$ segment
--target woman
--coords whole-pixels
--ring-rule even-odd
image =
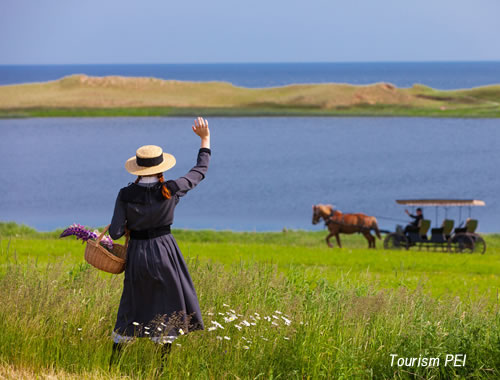
[[[201,147],[198,153],[197,163],[186,175],[174,180],[164,181],[163,172],[173,167],[176,161],[172,155],[162,152],[161,147],[149,145],[139,148],[135,156],[129,159],[125,165],[126,171],[138,176],[135,182],[119,191],[109,232],[112,239],[117,239],[124,235],[126,231],[130,231],[130,239],[128,247],[123,290],[113,334],[113,350],[111,361],[124,342],[131,340],[135,336],[152,338],[156,342],[164,344],[164,353],[168,352],[172,341],[178,335],[190,331],[204,328],[197,296],[186,265],[180,250],[170,231],[170,226],[173,222],[174,210],[181,197],[196,186],[205,176],[211,155],[210,144],[210,134],[207,121],[200,117],[195,120],[192,130],[201,138]]]

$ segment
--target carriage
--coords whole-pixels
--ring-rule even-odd
[[[398,225],[395,232],[383,231],[388,233],[384,240],[384,248],[389,249],[409,249],[414,247],[420,250],[424,249],[429,250],[462,253],[477,253],[484,254],[486,250],[486,243],[482,236],[476,232],[478,225],[478,219],[471,219],[471,208],[478,206],[485,206],[485,202],[480,200],[436,199],[416,199],[412,200],[396,200],[397,204],[415,207],[435,207],[436,223],[436,227],[431,229],[431,221],[428,219],[422,219],[414,230],[405,231],[402,226]],[[455,228],[455,223],[453,219],[448,219],[447,215],[448,207],[459,207],[459,225]],[[441,225],[438,228],[438,212],[440,208],[444,208],[445,212],[445,217]],[[468,207],[469,213],[469,218],[462,222],[462,207]]]

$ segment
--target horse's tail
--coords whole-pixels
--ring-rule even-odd
[[[373,217],[372,226],[372,228],[375,232],[378,239],[382,239],[381,238],[380,230],[379,230],[377,221],[375,217]]]

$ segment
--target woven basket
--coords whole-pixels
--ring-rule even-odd
[[[100,242],[109,228],[109,224],[100,235],[96,241],[88,240],[85,251],[85,260],[94,267],[103,271],[114,274],[118,274],[124,271],[126,262],[126,256],[129,237],[127,233],[126,238],[125,245],[113,243],[113,253],[109,252],[107,249],[100,245]]]

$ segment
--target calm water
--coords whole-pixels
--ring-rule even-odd
[[[176,211],[175,227],[244,230],[279,230],[284,228],[322,229],[311,225],[311,204],[316,203],[332,203],[345,212],[363,212],[378,216],[381,227],[393,229],[395,222],[381,217],[406,220],[403,208],[395,203],[396,198],[473,198],[486,200],[486,207],[473,209],[473,216],[480,220],[480,229],[484,232],[500,231],[500,151],[498,147],[500,133],[499,120],[400,118],[211,118],[213,157],[207,178],[181,201]],[[190,130],[191,118],[64,118],[46,119],[0,120],[0,160],[3,164],[0,176],[0,220],[22,222],[42,230],[49,230],[76,222],[93,226],[109,224],[118,190],[134,179],[124,169],[124,161],[135,154],[136,147],[145,144],[158,144],[176,156],[177,164],[166,176],[175,178],[185,173],[195,162],[200,140]],[[426,209],[426,217],[435,220],[435,209]],[[447,216],[457,218],[456,209],[450,210]],[[462,217],[468,216],[468,210],[464,208]],[[442,211],[438,216],[440,222],[444,215]]]
[[[500,62],[435,62],[413,63],[388,63],[310,63],[242,64],[209,64],[99,65],[0,65],[0,85],[53,80],[69,75],[80,73],[95,76],[115,75],[156,77],[166,79],[201,81],[227,81],[239,86],[252,87],[262,87],[277,86],[295,83],[312,83],[335,82],[357,84],[369,84],[383,81],[392,83],[399,87],[409,87],[418,82],[438,89],[450,89],[465,88],[500,83]]]

